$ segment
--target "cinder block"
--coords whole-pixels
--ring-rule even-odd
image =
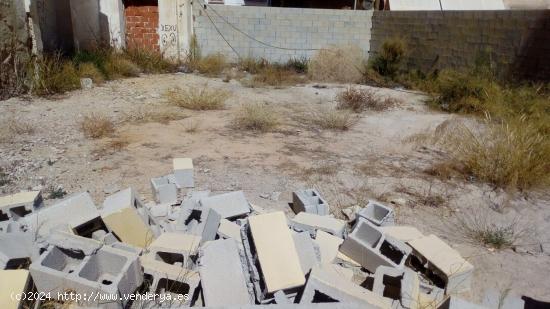
[[[387,298],[392,299],[392,308],[401,308],[414,309],[419,308],[420,288],[420,284],[418,275],[408,268],[400,269],[385,266],[381,266],[376,269],[372,291],[377,294]]]
[[[218,229],[220,223],[221,217],[217,212],[207,207],[202,207],[195,199],[189,199],[182,204],[178,219],[176,223],[176,230],[201,237],[201,243],[215,239]]]
[[[166,217],[170,214],[172,206],[172,204],[170,203],[165,203],[163,204],[159,204],[147,205],[150,214],[154,217],[159,218]]]
[[[454,296],[450,296],[442,303],[436,308],[439,309],[487,309],[489,308],[469,302],[460,298]]]
[[[48,207],[44,207],[37,211],[21,219],[29,229],[36,232],[39,238],[47,238],[51,229],[61,225],[67,225],[78,234],[85,234],[93,232],[90,228],[95,226],[93,222],[100,217],[99,213],[90,196],[87,192],[83,192],[72,195],[57,203]]]
[[[257,254],[264,282],[268,293],[273,293],[279,290],[286,290],[296,288],[301,286],[305,283],[305,279],[290,231],[287,225],[286,215],[282,212],[275,212],[273,213],[265,214],[249,217],[250,231],[255,249]]]
[[[17,220],[37,210],[43,206],[43,200],[40,191],[23,191],[18,193],[10,195],[0,197],[0,230],[1,232],[4,225],[1,223],[11,220]]]
[[[241,226],[237,224],[226,219],[221,219],[220,222],[217,233],[220,238],[227,239],[234,239],[240,245],[238,246],[242,246],[241,230]]]
[[[414,227],[410,226],[383,226],[379,229],[386,235],[407,243],[413,240],[424,237],[424,236],[419,230]]]
[[[203,245],[200,252],[199,271],[201,280],[202,292],[204,296],[204,301],[206,306],[241,305],[254,304],[254,299],[250,293],[246,282],[244,261],[241,255],[236,241],[231,239],[217,240],[208,242]],[[220,280],[220,278],[227,278],[231,280],[230,284],[224,280]]]
[[[306,190],[293,191],[293,199],[292,208],[295,213],[304,212],[311,213],[324,216],[329,214],[329,208],[328,204],[320,195],[317,190],[313,189],[306,189]]]
[[[413,249],[412,253],[407,261],[407,265],[416,271],[424,275],[429,273],[432,283],[439,288],[444,288],[447,293],[460,293],[470,290],[474,266],[467,261],[456,251],[435,235],[431,235],[410,241],[409,244]]]
[[[299,212],[291,221],[291,225],[295,230],[306,231],[322,230],[335,236],[342,238],[344,234],[346,223],[345,221],[326,216],[322,216],[314,214],[303,212]]]
[[[150,255],[141,256],[140,261],[143,268],[144,276],[145,289],[152,293],[159,294],[170,294],[176,297],[180,294],[183,295],[187,294],[190,296],[180,302],[175,301],[163,305],[176,307],[180,306],[184,307],[188,307],[192,305],[194,300],[198,297],[199,291],[200,277],[198,272],[155,260]],[[150,301],[142,303],[138,302],[135,307],[139,308],[162,307],[160,303],[151,304]]]
[[[5,309],[14,309],[25,308],[24,301],[17,300],[16,295],[29,296],[23,294],[31,291],[30,283],[30,279],[28,270],[22,269],[17,269],[15,270],[0,270],[0,308]]]
[[[350,265],[355,266],[360,266],[359,264],[339,251],[339,246],[343,243],[343,239],[332,235],[323,231],[317,231],[315,240],[314,241],[319,248],[321,256],[321,263],[333,263],[336,259]]]
[[[344,241],[339,250],[346,255],[360,264],[373,274],[379,266],[386,266],[399,268],[403,267],[411,251],[410,247],[398,240],[390,237],[386,237],[381,230],[365,219],[359,218],[352,231]]]
[[[151,257],[159,261],[173,265],[187,268],[191,268],[193,264],[191,257],[198,254],[198,248],[201,242],[201,237],[197,236],[180,233],[163,233],[149,245],[148,249]]]
[[[177,188],[175,183],[170,183],[170,177],[166,176],[155,178],[151,178],[150,182],[151,184],[151,188],[154,200],[158,203],[168,203],[173,204],[177,202],[178,195],[177,194]]]
[[[178,188],[194,188],[194,172],[193,163],[191,158],[173,158],[173,167],[175,179],[175,183]]]
[[[39,259],[30,265],[30,272],[38,292],[50,292],[54,299],[58,294],[69,290],[81,295],[95,293],[100,293],[122,300],[118,302],[104,303],[91,299],[83,301],[83,305],[100,305],[106,308],[118,308],[128,303],[120,296],[132,293],[143,283],[141,267],[137,255],[110,247],[104,246],[94,254],[90,256],[57,247],[53,246],[43,253]]]
[[[324,302],[359,303],[365,306],[365,308],[382,308],[387,309],[391,308],[391,301],[364,288],[346,280],[334,270],[330,264],[321,264],[312,269],[300,300],[300,304]]]
[[[146,248],[151,242],[160,232],[159,224],[143,204],[132,187],[118,192],[106,198],[100,213],[103,220],[108,228],[122,241],[138,247]]]
[[[293,232],[292,234],[295,246],[296,251],[298,254],[300,260],[300,264],[304,275],[308,274],[312,267],[319,264],[321,262],[321,258],[319,249],[312,240],[309,233],[305,232],[297,233]]]
[[[0,269],[18,269],[22,267],[26,267],[33,257],[38,255],[37,249],[35,249],[34,242],[34,236],[30,233],[15,232],[13,233],[0,233]]]
[[[367,205],[363,208],[357,212],[357,215],[364,218],[368,220],[377,226],[385,226],[394,225],[394,213],[392,208],[383,205],[379,203],[373,201],[369,201]]]
[[[63,249],[74,252],[80,252],[86,255],[93,255],[101,248],[103,244],[96,240],[79,236],[74,234],[62,231],[53,231],[48,237],[47,242],[51,245],[56,246]]]
[[[241,191],[234,191],[236,192],[231,192],[203,198],[200,199],[200,203],[202,207],[210,208],[219,213],[222,218],[228,219],[240,217],[244,216],[250,213],[250,206],[243,192]]]

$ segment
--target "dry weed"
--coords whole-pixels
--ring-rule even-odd
[[[187,89],[176,88],[168,91],[165,96],[170,103],[183,108],[194,110],[217,110],[225,108],[225,102],[230,95],[227,91],[220,89],[210,88],[206,85],[202,87],[191,87]]]
[[[278,117],[275,113],[272,108],[264,104],[259,104],[250,104],[242,105],[237,112],[234,119],[233,123],[236,128],[240,129],[256,131],[265,132],[271,131],[279,125],[279,121]]]
[[[323,108],[319,110],[312,112],[309,118],[312,123],[322,129],[337,130],[345,131],[350,129],[357,121],[357,117],[351,112],[347,110],[336,110],[327,108]]]
[[[139,76],[140,72],[140,68],[135,64],[131,61],[125,58],[123,54],[113,53],[106,60],[104,69],[106,74],[109,79],[116,79],[126,77],[135,77]]]
[[[357,83],[361,81],[363,77],[361,71],[365,61],[364,53],[358,46],[347,46],[345,47],[331,47],[318,51],[310,61],[308,68],[308,74],[311,79],[317,81],[326,82]]]
[[[191,65],[194,69],[198,70],[199,72],[208,76],[219,76],[228,65],[227,61],[224,55],[220,54],[213,54],[207,56],[203,58],[198,59],[195,63]]]
[[[259,71],[257,75],[253,76],[252,80],[248,83],[245,83],[245,86],[252,87],[272,86],[277,87],[282,87],[295,85],[303,81],[301,77],[293,70],[282,67],[276,66],[267,66]]]
[[[4,122],[0,126],[0,142],[8,142],[13,140],[16,136],[23,135],[29,135],[35,133],[35,127],[31,124],[27,122],[16,118],[12,118]]]
[[[198,120],[194,119],[193,120],[189,120],[185,125],[185,132],[193,134],[199,132],[200,125]]]
[[[97,158],[103,157],[114,154],[125,149],[130,143],[127,138],[120,136],[116,136],[118,137],[111,138],[107,140],[102,142],[92,151],[92,155]]]
[[[165,106],[152,106],[148,105],[139,107],[130,113],[125,113],[123,117],[123,122],[136,123],[143,123],[156,122],[166,124],[171,121],[183,119],[188,117],[185,113],[178,109],[174,107],[176,109],[170,109]]]
[[[101,114],[95,113],[91,113],[84,116],[80,123],[80,128],[86,137],[95,139],[100,138],[106,137],[112,135],[115,131],[115,126],[112,120],[106,116]]]
[[[338,101],[337,108],[340,109],[348,109],[358,113],[363,111],[367,109],[375,109],[379,104],[379,103],[375,96],[373,91],[350,86],[345,90],[339,93],[336,97],[337,103]]]
[[[89,63],[83,63],[79,65],[78,72],[80,77],[83,78],[90,78],[96,84],[100,84],[104,82],[104,77],[100,70],[92,63],[87,62]]]

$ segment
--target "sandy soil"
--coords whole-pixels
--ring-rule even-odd
[[[391,203],[396,210],[398,224],[412,224],[426,234],[433,233],[446,240],[476,267],[472,293],[464,296],[479,302],[488,289],[504,290],[510,288],[512,293],[550,301],[550,198],[548,192],[531,192],[527,194],[509,194],[482,184],[460,180],[442,181],[425,173],[425,169],[445,155],[429,145],[420,145],[417,137],[432,133],[439,124],[456,116],[431,111],[426,108],[421,94],[387,89],[374,89],[378,95],[399,99],[400,105],[384,112],[365,112],[351,130],[343,132],[320,130],[303,122],[304,117],[321,106],[335,106],[334,97],[346,85],[328,85],[323,89],[310,84],[282,89],[244,88],[236,80],[226,83],[219,79],[210,79],[195,75],[172,74],[146,76],[107,83],[89,90],[76,91],[55,99],[29,98],[15,98],[0,102],[0,123],[7,123],[11,119],[31,123],[35,128],[35,133],[15,137],[0,143],[0,164],[12,182],[0,187],[1,194],[27,189],[62,185],[68,193],[88,190],[99,206],[108,194],[129,186],[135,187],[146,201],[151,199],[149,178],[170,173],[172,157],[194,157],[197,189],[208,189],[214,192],[243,190],[251,202],[268,209],[283,209],[290,213],[288,206],[292,191],[309,186],[316,187],[329,202],[336,216],[342,216],[338,208],[359,204],[369,197]],[[170,109],[163,95],[168,88],[207,84],[211,87],[225,88],[232,93],[225,111],[185,111],[186,118],[165,124],[157,123],[121,122],[126,116],[152,105],[154,110]],[[461,222],[473,219],[487,223],[506,224],[514,221],[516,229],[525,231],[514,249],[494,250],[486,248],[468,239],[461,230]],[[232,126],[233,113],[239,105],[255,102],[266,103],[274,107],[284,124],[275,132],[262,134],[239,131]],[[118,151],[98,151],[108,140],[92,140],[85,138],[79,129],[80,118],[91,112],[103,113],[118,121],[117,138],[130,142],[126,148]],[[198,131],[189,132],[195,125]]]

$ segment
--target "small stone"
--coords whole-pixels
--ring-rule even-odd
[[[80,80],[80,84],[82,89],[89,89],[93,88],[93,82],[91,78],[81,78]]]

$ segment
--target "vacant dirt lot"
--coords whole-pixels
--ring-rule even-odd
[[[425,172],[431,165],[443,159],[445,155],[425,141],[442,122],[459,117],[428,110],[423,103],[424,95],[405,91],[375,89],[378,96],[395,98],[398,104],[386,111],[362,113],[353,127],[346,131],[322,130],[310,124],[308,118],[321,108],[335,106],[334,96],[347,86],[309,84],[282,89],[262,88],[246,88],[236,81],[225,82],[195,75],[172,74],[147,76],[107,83],[89,90],[76,91],[55,99],[15,98],[0,102],[0,122],[7,133],[7,125],[30,124],[33,130],[18,130],[24,133],[10,136],[5,132],[0,140],[0,166],[3,170],[0,193],[4,194],[39,187],[47,191],[60,185],[69,193],[88,190],[99,206],[108,194],[129,186],[136,188],[145,200],[150,200],[149,178],[170,173],[172,157],[190,157],[194,158],[197,189],[208,189],[214,192],[243,190],[251,202],[267,209],[283,209],[289,213],[288,204],[292,190],[315,186],[329,202],[335,215],[342,216],[339,208],[358,205],[369,198],[393,204],[399,224],[413,225],[426,234],[433,233],[445,239],[476,267],[471,299],[479,302],[487,289],[505,290],[510,287],[513,293],[550,301],[550,199],[548,192],[536,192],[509,194],[471,180],[459,179],[443,181]],[[167,103],[163,94],[169,89],[176,87],[204,86],[227,89],[231,94],[223,111],[191,111],[179,109]],[[232,124],[233,115],[240,104],[263,103],[272,106],[282,123],[273,133],[258,133],[236,129]],[[514,248],[501,250],[487,248],[465,236],[463,229],[472,220],[488,225],[494,224],[508,226],[520,233]],[[96,140],[86,138],[80,130],[79,121],[91,112],[107,115],[116,123],[116,132],[113,137]],[[178,113],[180,119],[164,123],[146,121],[155,113],[168,114]]]

